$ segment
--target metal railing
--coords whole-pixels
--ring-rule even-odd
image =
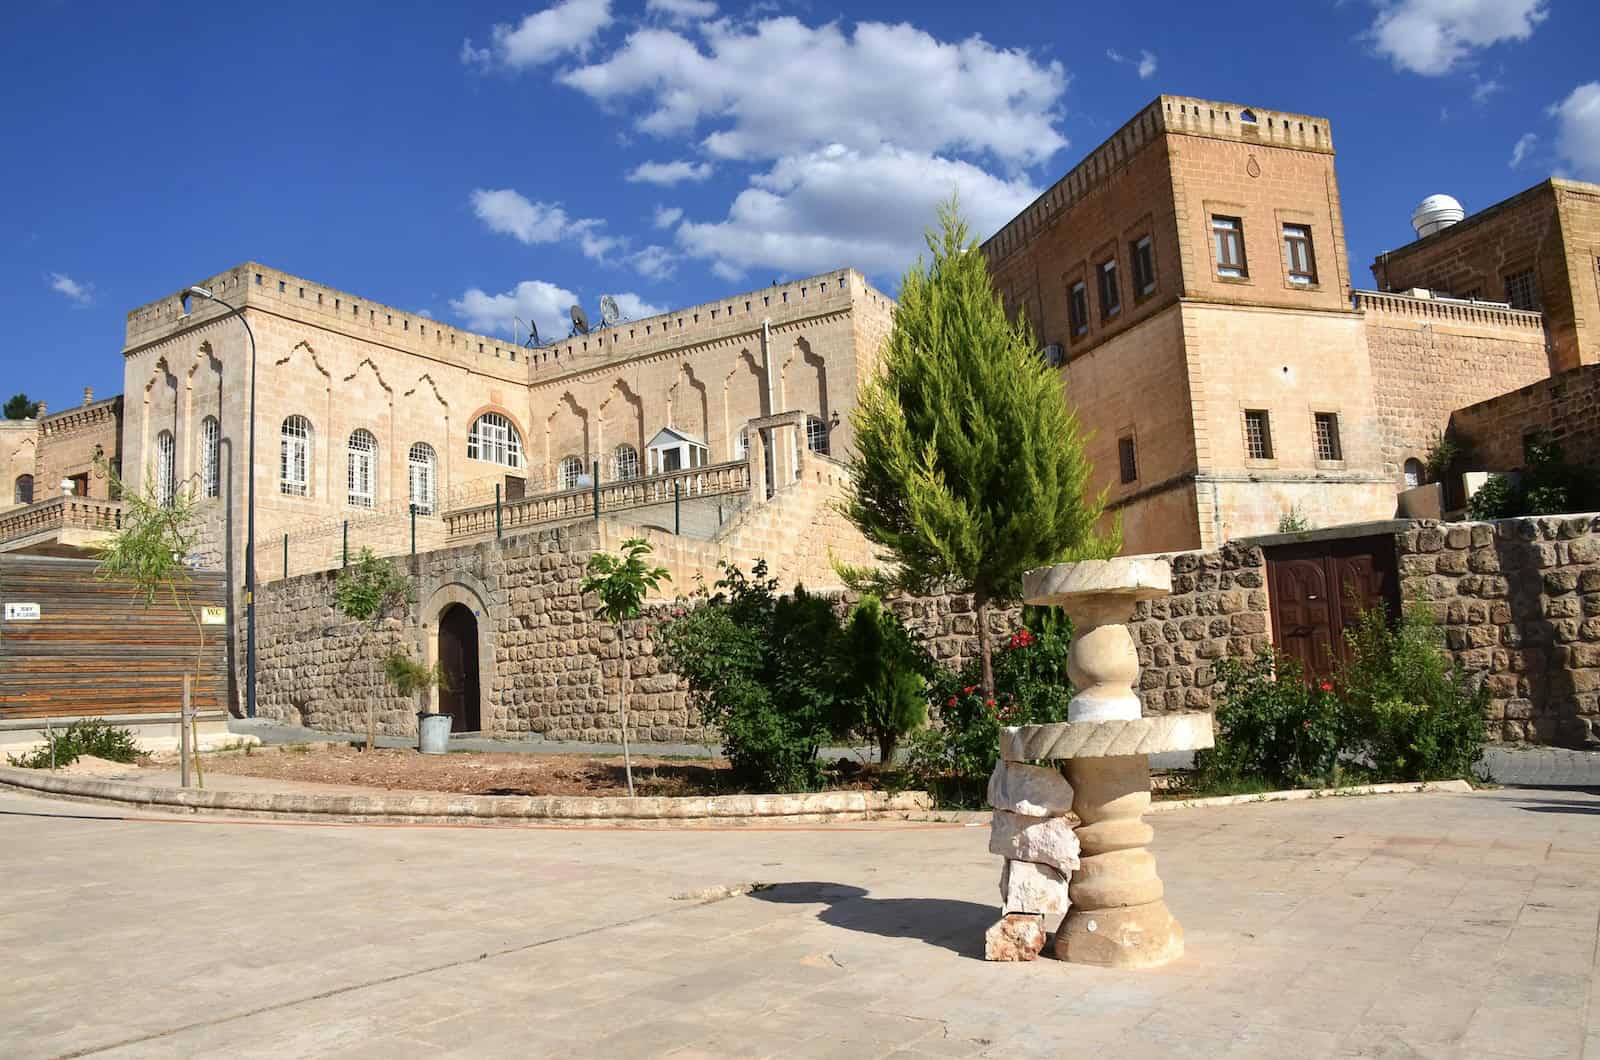
[[[0,513],[0,544],[66,529],[113,532],[121,528],[124,508],[120,501],[70,496],[61,496]]]
[[[449,539],[498,534],[535,526],[598,517],[607,513],[680,501],[684,499],[748,493],[750,486],[749,462],[741,460],[645,477],[602,483],[594,486],[526,497],[450,511],[443,515]]]

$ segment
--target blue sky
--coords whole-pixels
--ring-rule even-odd
[[[1319,0],[1143,4],[862,2],[848,6],[696,0],[566,0],[557,4],[299,3],[194,6],[17,0],[0,13],[0,225],[8,252],[0,260],[0,398],[21,389],[59,409],[78,401],[84,384],[104,395],[119,391],[126,311],[249,258],[464,327],[508,333],[512,313],[554,331],[567,304],[616,294],[630,316],[842,265],[856,265],[890,290],[917,250],[934,203],[958,186],[979,235],[986,235],[1161,91],[1315,114],[1331,119],[1357,286],[1377,252],[1410,240],[1409,209],[1426,194],[1445,191],[1477,210],[1553,173],[1600,181],[1600,5],[1590,0]]]

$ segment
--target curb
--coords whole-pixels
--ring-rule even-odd
[[[1152,814],[1194,808],[1234,806],[1252,803],[1299,801],[1313,799],[1373,795],[1419,793],[1445,793],[1470,794],[1473,790],[1470,784],[1462,780],[1385,783],[1321,789],[1295,789],[1252,794],[1154,801],[1145,814]]]
[[[364,795],[220,791],[161,787],[59,775],[27,769],[0,766],[0,787],[68,798],[107,802],[149,810],[171,810],[210,814],[344,822],[498,824],[529,822],[578,826],[614,824],[623,825],[815,823],[829,821],[855,821],[928,812],[933,804],[926,792],[847,791],[789,795],[741,795],[698,797],[602,797],[375,794]]]

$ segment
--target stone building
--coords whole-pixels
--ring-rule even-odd
[[[105,532],[116,527],[117,509],[113,475],[120,470],[123,401],[120,395],[96,401],[91,389],[85,387],[82,405],[51,414],[42,402],[36,419],[0,421],[0,481],[5,485],[0,510],[12,513],[0,531],[4,550],[49,555],[79,556],[104,540]]]

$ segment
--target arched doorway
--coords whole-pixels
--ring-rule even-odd
[[[452,603],[441,613],[438,624],[438,658],[447,686],[438,692],[439,711],[453,716],[452,732],[481,732],[479,685],[479,650],[478,623],[473,611],[460,603]]]

